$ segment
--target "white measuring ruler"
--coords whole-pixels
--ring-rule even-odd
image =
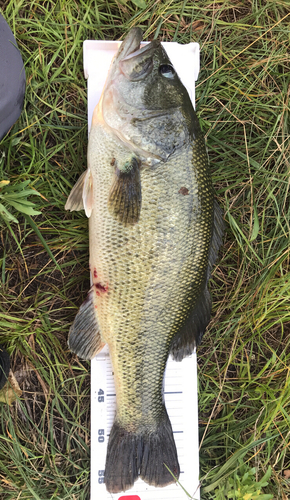
[[[108,348],[107,345],[99,355],[94,358],[91,363],[91,500],[188,500],[187,492],[192,499],[199,500],[198,415],[197,388],[197,369],[196,352],[181,362],[175,362],[169,356],[165,376],[165,403],[172,426],[181,471],[179,480],[179,484],[172,484],[163,488],[157,488],[149,485],[140,479],[136,481],[133,487],[125,492],[114,494],[107,492],[104,482],[104,472],[108,439],[115,415],[115,393],[114,382]],[[121,42],[85,41],[83,46],[84,56],[84,73],[88,81],[88,128],[90,129],[91,121],[94,108],[98,102],[107,76],[111,61],[119,47]],[[199,45],[195,43],[183,45],[173,42],[165,42],[163,44],[179,76],[189,92],[193,105],[195,105],[195,84],[199,71]]]

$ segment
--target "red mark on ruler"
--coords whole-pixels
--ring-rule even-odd
[[[120,498],[117,500],[141,500],[141,498],[137,495],[127,495],[125,496],[118,497]]]

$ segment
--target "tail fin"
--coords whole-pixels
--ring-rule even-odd
[[[148,484],[160,487],[165,486],[176,481],[179,477],[180,470],[177,456],[177,452],[170,421],[166,411],[165,412],[162,420],[154,431],[150,432],[150,429],[143,430],[137,433],[130,432],[123,428],[115,421],[112,428],[109,439],[105,471],[105,483],[108,491],[112,493],[116,493],[127,490],[132,487],[135,481],[139,476]]]

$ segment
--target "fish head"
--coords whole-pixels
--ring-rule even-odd
[[[157,161],[165,160],[179,148],[190,140],[193,131],[192,116],[193,108],[188,94],[177,74],[165,50],[159,41],[155,40],[140,48],[142,37],[142,31],[138,28],[133,28],[122,43],[112,63],[102,95],[100,111],[104,122],[117,137],[143,159],[153,158]]]

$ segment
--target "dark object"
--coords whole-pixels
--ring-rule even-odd
[[[5,349],[0,348],[0,390],[3,388],[7,380],[10,368],[10,360],[9,355]]]
[[[25,91],[25,72],[22,58],[11,30],[7,23],[0,13],[0,141],[19,117],[22,110]]]

